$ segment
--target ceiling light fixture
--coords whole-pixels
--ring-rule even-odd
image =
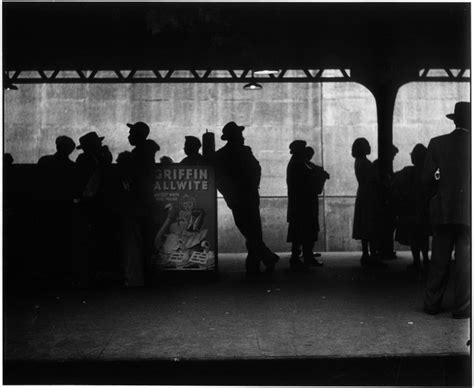
[[[251,74],[252,74],[251,77],[253,81],[244,85],[243,89],[246,90],[260,90],[262,89],[262,85],[259,84],[253,80],[254,78],[254,72],[252,69]]]
[[[263,86],[255,82],[251,82],[245,85],[244,85],[243,89],[246,90],[261,90]]]
[[[18,90],[18,87],[10,82],[6,82],[5,84],[4,82],[4,89],[7,90]]]

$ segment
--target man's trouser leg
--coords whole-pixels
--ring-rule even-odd
[[[432,247],[432,256],[427,283],[425,297],[425,308],[433,310],[438,310],[441,306],[442,299],[447,285],[451,256],[454,246],[454,229],[450,224],[434,227]]]
[[[231,209],[234,217],[235,224],[246,240],[246,244],[248,252],[246,263],[246,270],[249,272],[258,272],[263,249],[262,234],[259,210],[257,205],[256,211],[252,206],[245,205],[241,206],[236,206]]]
[[[121,226],[120,250],[121,260],[123,268],[125,281],[125,285],[131,287],[144,286],[143,251],[143,235],[140,229],[139,219],[133,215],[127,215],[122,218],[120,228]]]
[[[462,225],[457,225],[456,228],[455,253],[455,292],[454,311],[464,311],[470,307],[470,298],[471,294],[470,289],[470,274],[471,270],[470,255],[470,227]]]

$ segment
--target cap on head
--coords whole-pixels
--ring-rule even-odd
[[[79,145],[75,148],[79,149],[83,149],[96,144],[100,144],[104,138],[105,137],[99,137],[95,131],[91,131],[84,135],[79,138]]]
[[[201,148],[201,143],[200,139],[194,136],[185,136],[185,145],[189,145],[189,146],[197,149]]]
[[[295,140],[291,142],[289,146],[290,152],[290,154],[295,154],[303,152],[306,146],[306,141],[302,140]]]
[[[142,122],[137,122],[134,124],[127,123],[126,125],[130,128],[130,132],[135,134],[141,137],[145,138],[149,135],[150,131],[149,127],[146,123]]]
[[[224,126],[222,130],[222,134],[221,139],[224,140],[228,140],[242,135],[242,132],[245,128],[245,126],[238,126],[235,122],[231,121]]]

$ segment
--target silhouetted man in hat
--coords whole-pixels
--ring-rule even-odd
[[[128,141],[134,147],[131,152],[131,157],[125,162],[131,165],[125,168],[130,171],[127,208],[120,211],[120,252],[125,287],[141,287],[151,282],[152,271],[151,258],[153,243],[153,234],[155,227],[157,212],[154,208],[153,191],[153,177],[155,165],[155,154],[160,150],[160,146],[153,140],[147,138],[150,132],[149,126],[143,122],[138,122],[134,124],[126,124],[130,128]]]
[[[75,164],[69,157],[76,147],[75,143],[69,136],[58,136],[55,141],[56,147],[56,154],[42,156],[38,161],[38,165],[40,169],[40,174],[42,197],[48,200],[58,200],[72,202],[75,192]]]
[[[112,156],[107,146],[101,144],[104,138],[105,137],[99,137],[96,132],[92,131],[84,135],[79,138],[79,146],[76,148],[83,151],[76,159],[76,165],[78,170],[80,186],[83,191],[82,195],[86,197],[91,197],[95,195],[100,188],[100,178],[103,168],[111,164],[112,160]]]
[[[185,140],[184,151],[187,156],[181,160],[180,164],[189,165],[201,165],[203,161],[203,156],[199,152],[201,146],[201,142],[198,137],[190,136],[185,136]]]
[[[144,150],[145,142],[150,132],[150,128],[146,123],[142,122],[137,122],[134,124],[127,123],[127,125],[129,128],[129,134],[128,138],[130,145],[134,146],[132,153],[137,162],[137,163],[141,163],[141,158],[144,157]]]
[[[457,102],[453,113],[446,116],[455,123],[455,128],[451,133],[433,138],[429,144],[423,171],[423,178],[426,183],[435,186],[435,194],[430,202],[430,215],[433,228],[432,255],[427,282],[424,304],[425,313],[435,314],[440,312],[442,299],[445,292],[448,280],[451,257],[453,249],[455,253],[455,288],[453,318],[468,318],[470,314],[470,229],[471,225],[470,214],[471,197],[470,180],[470,146],[471,142],[470,103],[466,102]]]
[[[112,156],[107,146],[102,145],[103,137],[99,137],[96,132],[92,131],[80,137],[78,149],[84,151],[76,158],[76,163],[79,179],[80,200],[79,205],[81,220],[83,226],[78,234],[78,245],[83,248],[88,261],[86,268],[82,267],[80,285],[86,287],[92,282],[100,280],[106,271],[107,259],[110,259],[112,246],[111,219],[105,200],[105,183],[107,171],[112,161]]]
[[[43,253],[42,257],[49,258],[44,267],[48,267],[48,271],[55,281],[62,281],[66,275],[72,273],[72,263],[70,255],[72,248],[73,200],[77,194],[76,167],[73,161],[69,158],[76,145],[70,137],[60,136],[56,138],[56,154],[42,156],[38,162],[37,188],[40,205],[38,209],[40,222],[38,247]]]
[[[263,241],[259,204],[259,187],[261,175],[261,169],[259,163],[254,156],[250,147],[244,145],[244,138],[242,132],[245,127],[239,126],[234,122],[229,122],[223,127],[221,139],[227,141],[226,145],[217,151],[214,156],[214,163],[216,174],[216,186],[223,195],[226,202],[233,214],[236,225],[245,238],[248,252],[246,263],[246,271],[248,279],[255,278],[259,273],[261,260],[269,271],[273,271],[275,263],[279,260],[277,255],[270,251]]]

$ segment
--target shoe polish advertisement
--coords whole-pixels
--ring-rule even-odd
[[[217,252],[217,200],[213,169],[207,166],[194,166],[169,165],[157,167],[155,172],[154,189],[154,199],[160,209],[164,214],[163,221],[154,237],[154,252],[152,258],[155,269],[160,270],[216,270]]]

